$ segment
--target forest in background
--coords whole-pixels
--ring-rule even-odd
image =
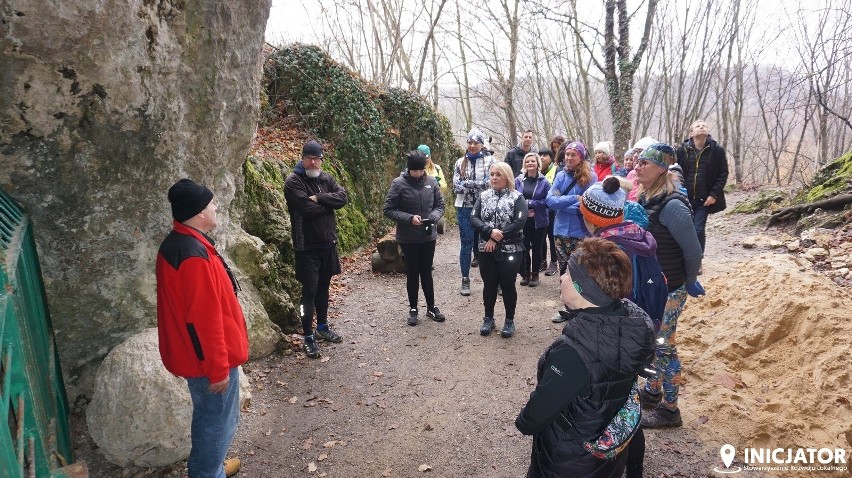
[[[522,130],[534,129],[538,146],[557,133],[591,144],[614,139],[617,156],[645,134],[675,144],[685,139],[690,122],[700,117],[710,121],[713,136],[728,149],[732,180],[738,184],[808,185],[817,170],[851,148],[852,135],[849,57],[852,53],[852,0],[806,2],[755,0],[708,1],[688,0],[606,0],[602,2],[495,0],[472,4],[458,0],[306,0],[303,9],[317,14],[311,18],[310,40],[372,83],[420,94],[449,119],[454,137],[461,143],[470,127],[477,126],[493,138],[492,146],[500,154],[515,144]]]

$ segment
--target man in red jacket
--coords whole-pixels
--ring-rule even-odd
[[[174,220],[173,229],[160,245],[156,265],[157,287],[157,309],[160,353],[166,369],[176,375],[186,378],[193,404],[191,431],[192,446],[188,462],[189,478],[228,478],[239,471],[240,462],[237,458],[225,460],[237,428],[239,409],[239,366],[248,359],[248,344],[246,324],[237,296],[238,283],[208,234],[217,226],[216,209],[211,190],[188,179],[181,179],[170,188],[168,194]]]

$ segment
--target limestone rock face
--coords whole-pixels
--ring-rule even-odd
[[[159,353],[157,329],[151,328],[137,334],[113,349],[102,363],[97,374],[94,393],[86,414],[90,434],[108,460],[120,466],[156,467],[169,465],[188,457],[191,445],[190,428],[192,413],[192,404],[185,380],[168,372],[162,364]],[[240,385],[241,404],[246,406],[250,398],[248,380],[241,370]]]
[[[212,188],[219,204],[219,224],[229,223],[229,203],[242,183],[240,170],[254,133],[259,94],[261,50],[271,0],[221,2],[69,0],[60,2],[0,0],[0,187],[21,202],[32,218],[60,357],[73,400],[76,384],[86,382],[94,364],[121,341],[155,322],[154,264],[159,243],[169,230],[171,218],[165,191],[179,178],[189,177]],[[228,246],[220,241],[220,252]]]

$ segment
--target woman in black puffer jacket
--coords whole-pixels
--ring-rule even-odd
[[[571,317],[564,328],[563,333],[541,356],[538,367],[538,384],[516,420],[516,426],[524,435],[533,435],[531,461],[527,477],[620,477],[624,472],[626,461],[625,447],[638,427],[639,419],[637,376],[653,357],[654,330],[648,315],[629,300],[620,299],[630,294],[632,278],[630,261],[616,244],[600,238],[588,238],[581,243],[569,259],[568,269],[561,279],[561,297]],[[631,401],[635,406],[625,407]]]

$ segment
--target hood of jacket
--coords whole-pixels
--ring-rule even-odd
[[[652,257],[656,255],[657,245],[653,235],[635,223],[629,222],[608,226],[598,231],[596,236],[610,240],[623,248],[629,253],[644,257]]]

